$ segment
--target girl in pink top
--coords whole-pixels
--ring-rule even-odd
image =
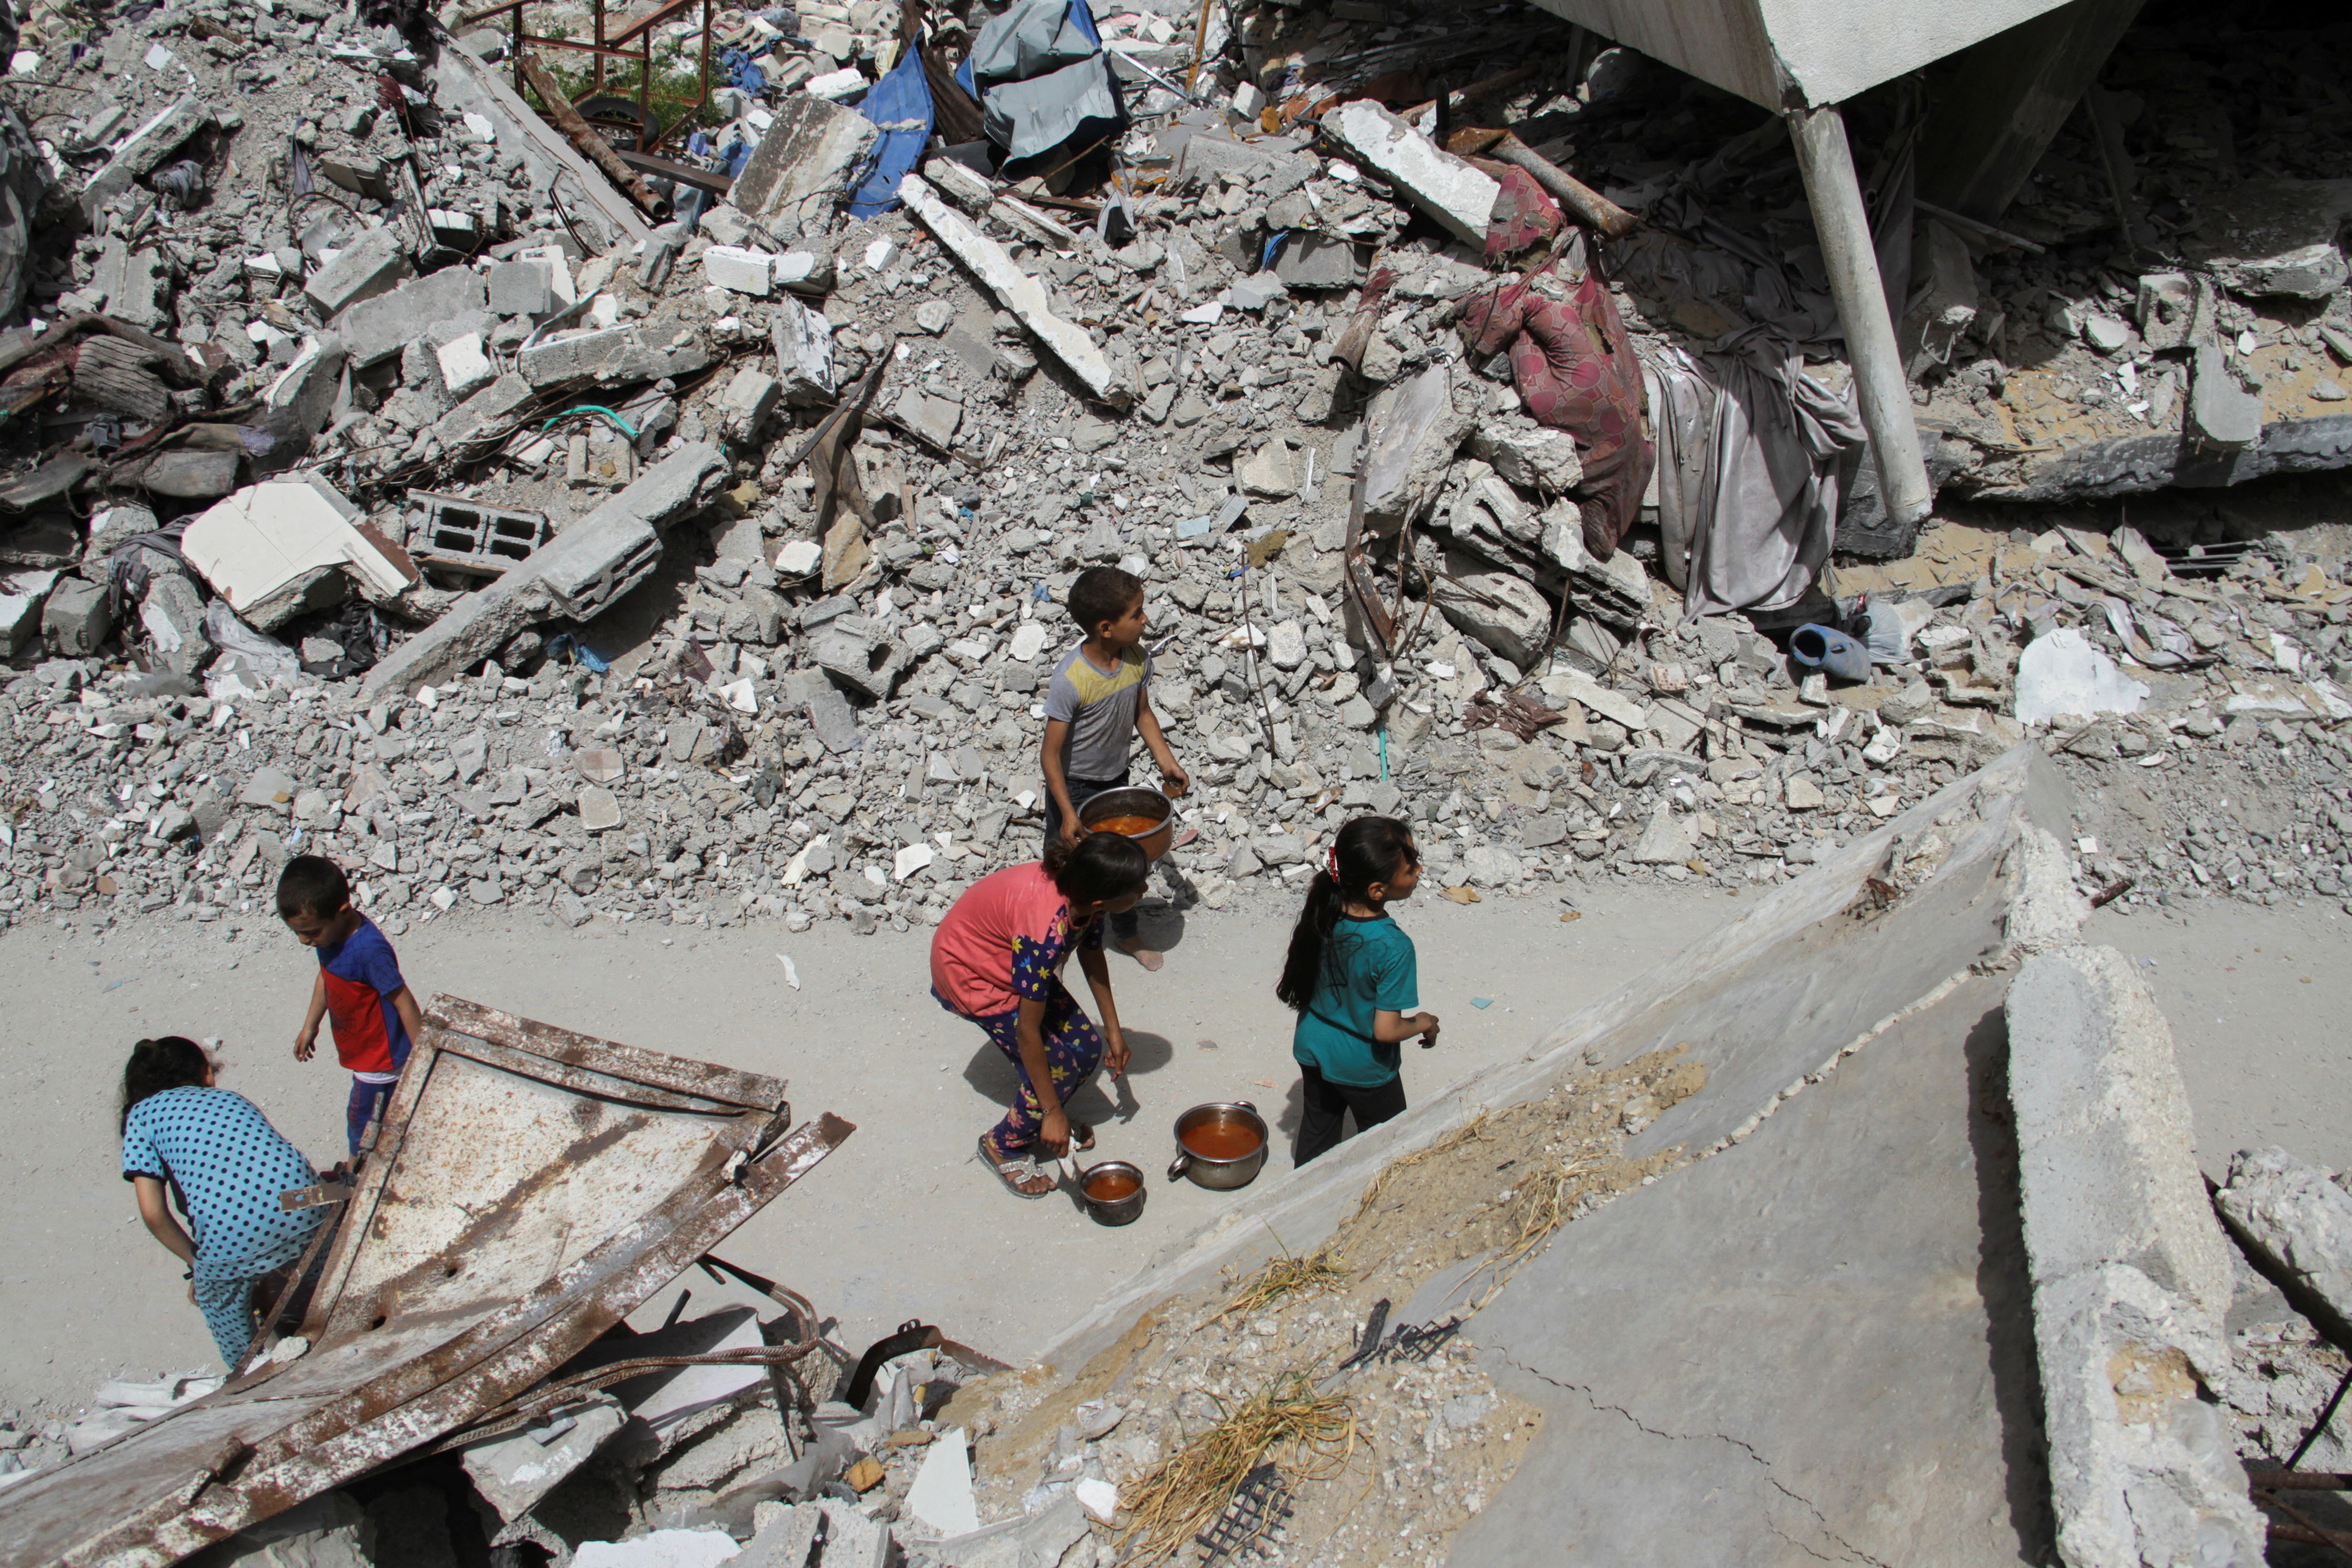
[[[1013,1193],[1034,1199],[1054,1191],[1054,1182],[1038,1168],[1034,1150],[1056,1157],[1094,1145],[1092,1129],[1069,1120],[1065,1102],[1100,1066],[1121,1073],[1130,1055],[1119,1025],[1102,946],[1102,915],[1132,910],[1146,890],[1150,861],[1140,847],[1122,835],[1090,834],[1071,843],[1055,837],[1042,862],[1012,867],[981,879],[962,895],[936,930],[931,951],[932,991],[944,1007],[978,1024],[1016,1068],[1023,1089],[1003,1119],[978,1141],[981,1153]],[[1064,984],[1060,971],[1075,948],[1103,1020],[1099,1033]]]

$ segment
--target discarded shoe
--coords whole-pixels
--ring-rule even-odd
[[[1821,669],[1837,679],[1857,683],[1869,681],[1873,664],[1866,645],[1837,629],[1810,623],[1792,633],[1789,646],[1791,658],[1807,669]]]

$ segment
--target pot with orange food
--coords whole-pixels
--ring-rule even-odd
[[[1149,859],[1156,861],[1171,847],[1176,826],[1176,813],[1171,800],[1159,790],[1145,786],[1129,786],[1101,792],[1088,798],[1078,808],[1079,824],[1089,832],[1114,833],[1131,838],[1143,848]]]

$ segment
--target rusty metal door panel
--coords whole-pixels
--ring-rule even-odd
[[[443,996],[435,1000],[338,1232],[302,1331],[288,1360],[253,1362],[223,1390],[0,1495],[0,1563],[159,1567],[459,1429],[525,1392],[622,1319],[837,1146],[855,1129],[829,1114],[789,1131],[782,1081],[604,1042]]]

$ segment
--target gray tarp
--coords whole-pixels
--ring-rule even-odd
[[[1087,120],[1118,122],[1122,108],[1106,58],[1074,15],[1069,0],[1023,0],[982,28],[970,58],[971,79],[982,103],[984,132],[1015,160],[1040,154],[1064,142]]]
[[[1784,607],[1803,596],[1830,552],[1838,510],[1839,470],[1844,452],[1864,446],[1867,435],[1851,401],[1805,372],[1801,352],[1777,334],[1757,330],[1699,362],[1670,346],[1647,359],[1654,438],[1659,451],[1659,501],[1663,563],[1671,582],[1684,590],[1687,615]]]

